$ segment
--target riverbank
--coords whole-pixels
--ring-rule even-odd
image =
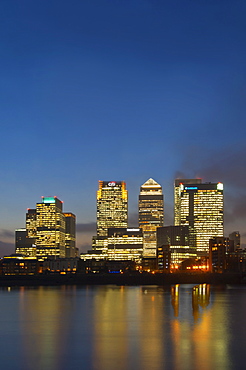
[[[205,283],[212,284],[241,284],[245,283],[244,277],[238,273],[233,273],[213,274],[209,273],[191,274],[184,273],[164,274],[160,273],[154,274],[149,273],[127,274],[117,274],[68,274],[64,275],[60,274],[41,275],[37,276],[33,275],[21,276],[14,276],[9,275],[0,277],[0,286],[4,287],[13,286],[45,286],[68,285],[146,285],[161,285],[184,284],[201,284]]]

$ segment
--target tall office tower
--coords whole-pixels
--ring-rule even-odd
[[[174,225],[179,226],[181,222],[180,217],[180,208],[181,204],[180,191],[180,184],[186,185],[193,184],[201,184],[203,180],[199,179],[176,179],[174,185]]]
[[[61,258],[65,258],[65,217],[62,211],[62,206],[63,202],[56,197],[42,197],[42,202],[36,204],[36,223],[37,227],[36,236],[37,258],[46,258],[50,256],[56,256]]]
[[[75,234],[76,216],[72,213],[64,213],[65,219],[65,254],[66,258],[74,257],[76,256],[75,239]]]
[[[150,178],[140,187],[139,204],[139,227],[142,228],[144,241],[144,250],[143,254],[145,257],[149,256],[156,256],[156,231],[157,227],[163,226],[164,216],[164,202],[163,198],[162,187],[154,179]]]
[[[126,184],[122,181],[99,181],[99,189],[97,192],[97,237],[107,237],[108,233],[108,228],[126,228],[128,219],[128,193],[126,189]]]
[[[188,225],[189,227],[190,247],[196,248],[197,252],[202,252],[199,254],[207,254],[209,250],[209,239],[216,237],[223,237],[223,183],[187,183],[185,179],[182,184],[181,180],[175,180],[179,182],[179,189],[175,200],[177,204],[175,204],[175,224],[183,226]]]

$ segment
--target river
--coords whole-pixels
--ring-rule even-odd
[[[214,370],[245,369],[246,339],[246,286],[234,285],[213,286],[203,284],[199,285],[174,285],[169,287],[149,286],[95,286],[79,287],[73,286],[51,287],[40,287],[0,288],[0,330],[1,368],[5,370],[78,370],[157,370],[161,369],[174,370]]]

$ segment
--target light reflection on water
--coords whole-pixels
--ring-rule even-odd
[[[246,305],[246,290],[244,286],[214,287],[206,284],[196,285],[178,285],[167,287],[150,286],[146,287],[128,287],[104,286],[78,287],[74,286],[7,289],[0,290],[1,330],[0,343],[2,369],[42,369],[61,370],[65,369],[112,370],[136,369],[141,370],[178,369],[199,369],[203,370],[224,369],[244,369],[244,350],[246,343],[245,311]]]

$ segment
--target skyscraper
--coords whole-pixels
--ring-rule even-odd
[[[197,252],[207,253],[209,250],[209,239],[216,237],[223,237],[223,183],[201,183],[200,179],[195,182],[189,179],[181,180],[175,180],[175,225],[182,225],[180,226],[188,225],[189,229],[190,247],[196,248]]]
[[[108,228],[126,228],[128,220],[128,193],[126,189],[126,184],[122,181],[99,181],[99,188],[97,192],[97,236],[108,236]]]
[[[76,257],[75,237],[76,229],[76,216],[72,213],[64,213],[65,219],[65,256],[68,258],[72,257]]]
[[[42,197],[42,202],[36,204],[36,222],[37,228],[36,235],[37,257],[40,258],[45,258],[49,256],[56,256],[61,258],[65,258],[65,217],[62,212],[62,208],[63,202],[56,197]]]
[[[186,185],[191,184],[201,184],[202,180],[200,179],[176,179],[174,185],[174,225],[179,226],[180,224],[180,208],[181,204],[180,191],[180,184]]]
[[[154,179],[150,178],[140,187],[139,204],[139,227],[142,228],[143,234],[144,245],[144,249],[143,256],[156,256],[156,231],[157,227],[163,226],[164,218],[164,202],[163,198],[162,187]]]

